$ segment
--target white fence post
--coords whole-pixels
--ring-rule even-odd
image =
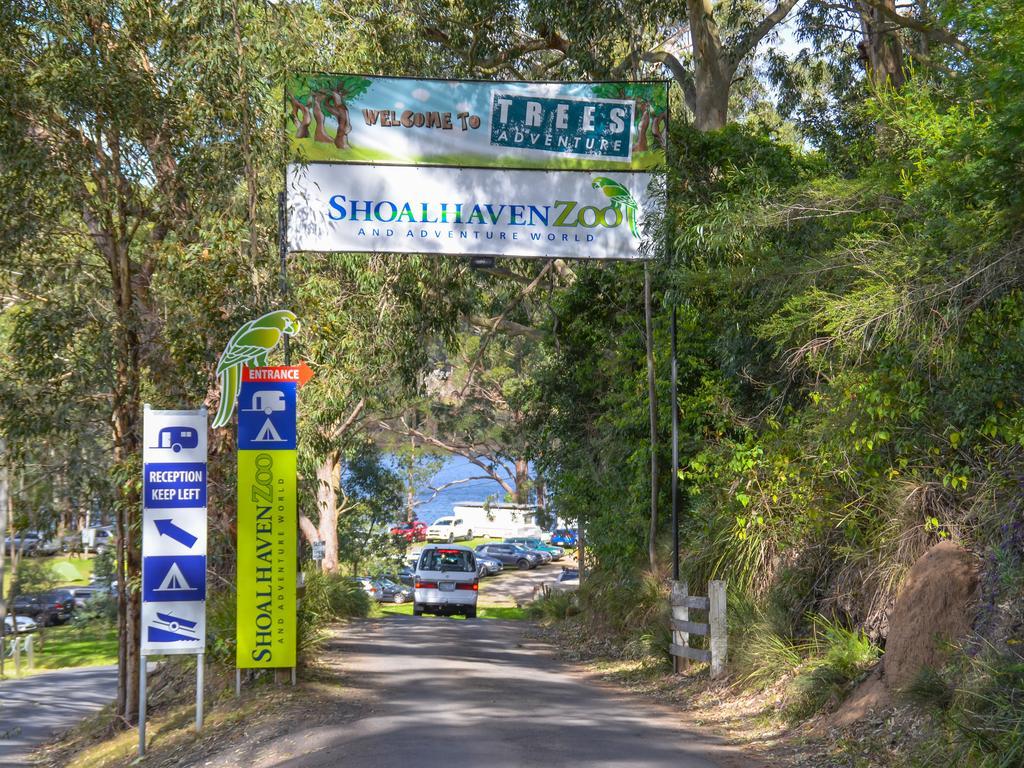
[[[726,581],[710,581],[708,587],[711,662],[710,675],[713,679],[719,677],[724,671],[727,654],[727,622]]]
[[[13,644],[13,650],[15,669],[15,676],[18,677],[21,675],[21,643],[18,642],[19,638],[16,634]]]
[[[34,637],[30,635],[27,636],[25,641],[28,658],[28,666],[29,670],[34,670]]]

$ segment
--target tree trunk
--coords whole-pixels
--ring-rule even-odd
[[[874,87],[879,89],[884,88],[900,89],[906,81],[902,43],[898,34],[880,10],[864,2],[857,2],[864,39],[858,45],[861,59]],[[895,12],[895,0],[885,0],[885,5]]]
[[[0,678],[4,677],[4,661],[6,648],[3,639],[6,633],[3,623],[7,613],[5,597],[2,590],[6,562],[5,558],[6,553],[2,537],[8,526],[9,479],[7,461],[6,440],[0,435]],[[12,624],[16,629],[16,620],[12,618]]]
[[[633,151],[638,152],[647,151],[648,147],[647,135],[650,124],[650,107],[647,102],[640,100],[637,104],[641,114],[641,118],[638,125],[636,141],[634,142]]]
[[[515,461],[515,475],[516,479],[515,498],[515,503],[520,504],[527,504],[529,500],[529,487],[530,483],[529,466],[527,460],[523,458],[517,458]]]
[[[292,104],[292,117],[296,124],[296,138],[309,138],[309,128],[311,121],[311,116],[309,107],[305,104],[289,94],[289,98]],[[299,112],[302,116],[300,121],[299,117]]]
[[[728,53],[723,49],[717,25],[713,13],[712,0],[687,0],[693,55],[694,85],[694,124],[697,130],[704,132],[723,128],[727,121],[729,96],[735,67],[730,64]]]
[[[351,130],[351,125],[348,109],[342,97],[338,92],[334,91],[325,103],[325,108],[336,120],[338,125],[334,142],[335,146],[340,149],[344,149],[348,146],[347,137]]]
[[[649,562],[652,572],[656,567],[656,539],[658,520],[658,473],[657,450],[657,397],[653,345],[653,326],[651,300],[651,283],[649,267],[645,264],[644,273],[644,301],[645,331],[649,408],[649,422],[651,461],[650,465],[651,483],[650,512],[648,551]]]
[[[331,451],[317,468],[317,504],[319,515],[318,535],[324,543],[324,558],[321,565],[323,571],[329,573],[338,573],[338,519],[337,496],[338,470],[340,455],[338,451]]]
[[[314,140],[318,142],[333,144],[335,140],[327,134],[324,127],[325,119],[321,104],[321,97],[314,94],[311,97],[315,122]]]
[[[126,242],[117,240],[110,232],[103,232],[97,243],[107,259],[111,274],[115,311],[114,325],[115,373],[112,421],[113,427],[113,455],[115,466],[122,468],[132,465],[140,450],[140,368],[141,346],[133,290],[133,272]],[[139,678],[140,618],[139,593],[133,589],[129,594],[129,584],[137,584],[141,568],[141,552],[136,538],[141,501],[137,482],[121,482],[116,506],[119,654],[119,676],[115,715],[131,724],[137,715],[137,695]]]

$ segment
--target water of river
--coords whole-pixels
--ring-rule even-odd
[[[497,482],[488,479],[463,483],[447,488],[430,501],[425,501],[416,508],[417,518],[429,524],[438,518],[451,513],[453,505],[469,501],[477,501],[482,502],[490,499],[497,502],[503,502],[505,498],[505,491]],[[445,463],[430,481],[428,486],[439,487],[446,483],[470,477],[476,477],[483,474],[481,470],[463,457],[451,456],[446,459]],[[429,499],[432,492],[427,488],[421,488],[416,496],[422,500]]]

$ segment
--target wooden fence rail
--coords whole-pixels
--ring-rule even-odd
[[[726,581],[711,581],[708,585],[708,596],[689,596],[687,582],[673,582],[670,600],[672,613],[671,626],[673,637],[669,652],[675,657],[676,670],[680,671],[682,659],[710,663],[710,676],[716,678],[724,672],[727,650]],[[709,637],[709,649],[697,649],[689,646],[690,634]],[[689,610],[708,611],[708,622],[704,623],[690,620]]]

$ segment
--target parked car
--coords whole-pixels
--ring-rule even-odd
[[[374,584],[378,589],[377,598],[378,602],[391,602],[397,604],[402,604],[412,599],[414,595],[414,588],[395,581],[387,577],[380,577],[374,580]]]
[[[430,525],[427,531],[427,537],[428,541],[454,542],[456,540],[467,540],[473,538],[472,530],[468,526],[463,519],[451,516],[440,518]]]
[[[551,534],[550,544],[565,548],[575,548],[578,544],[578,538],[576,530],[564,528],[565,529],[557,529]]]
[[[503,570],[503,563],[496,558],[477,552],[476,556],[478,577],[493,576],[499,573]]]
[[[394,524],[390,529],[390,534],[395,537],[401,538],[410,543],[426,541],[428,527],[423,521],[415,520],[417,521],[405,522],[405,521]]]
[[[41,554],[40,549],[42,542],[39,534],[32,532],[24,532],[12,537],[6,537],[4,541],[4,548],[7,553],[11,552],[12,548],[16,552],[20,552],[22,556],[31,557]]]
[[[84,608],[90,600],[101,596],[101,591],[93,587],[84,588],[78,587],[73,588],[69,588],[76,609]]]
[[[438,615],[461,614],[468,619],[476,618],[479,585],[474,550],[464,546],[442,545],[428,545],[423,551],[417,564],[413,612],[417,616],[427,613]]]
[[[86,528],[81,531],[83,551],[87,553],[95,553],[99,554],[105,551],[114,545],[116,537],[112,527],[106,527]]]
[[[398,571],[396,578],[398,582],[407,586],[412,587],[414,586],[415,578],[415,568],[404,564]]]
[[[572,584],[579,585],[579,570],[575,568],[569,568],[563,567],[562,571],[558,579],[558,583]]]
[[[505,565],[514,566],[521,570],[530,570],[543,562],[540,553],[532,552],[513,544],[483,544],[476,548],[476,552],[499,560]]]
[[[562,548],[545,543],[538,538],[530,537],[511,537],[503,539],[505,543],[517,544],[527,549],[545,552],[550,555],[552,560],[560,560],[564,555],[564,551]]]
[[[355,577],[351,580],[359,585],[365,590],[372,600],[379,601],[380,593],[380,588],[374,581],[374,580],[368,577]]]
[[[66,553],[79,553],[83,551],[82,536],[81,531],[77,531],[65,535],[59,538],[60,551]]]
[[[24,634],[34,632],[38,627],[37,621],[27,616],[16,615],[17,634]],[[14,634],[15,622],[10,615],[4,617],[3,634]]]
[[[74,599],[69,590],[55,590],[47,593],[18,595],[14,600],[12,612],[18,615],[24,615],[34,619],[39,625],[46,626],[63,624],[72,618],[74,611]]]

